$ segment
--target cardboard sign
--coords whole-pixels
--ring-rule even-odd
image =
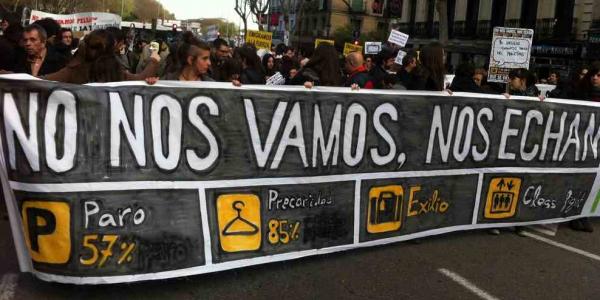
[[[377,54],[380,52],[381,52],[382,47],[382,43],[380,42],[365,42],[365,48],[364,50],[365,54]]]
[[[443,96],[438,92],[350,93],[348,88],[329,88],[317,92],[287,87],[232,87],[230,83],[186,83],[186,87],[167,81],[152,88],[128,83],[77,85],[27,79],[17,75],[0,76],[0,177],[21,269],[45,280],[79,284],[102,284],[187,276],[389,243],[462,230],[562,222],[574,218],[600,215],[598,143],[593,140],[600,132],[600,108],[591,102],[527,101],[493,99],[491,95]]]
[[[318,45],[322,43],[328,44],[334,46],[335,42],[334,40],[322,39],[315,39],[315,47],[316,49]]]
[[[353,44],[354,43],[345,43],[343,53],[344,57],[345,56],[352,52],[362,52],[363,48],[362,46]]]
[[[409,37],[410,36],[406,34],[396,30],[391,30],[388,40],[388,41],[397,45],[401,47],[405,47]]]
[[[207,29],[206,35],[205,37],[207,41],[211,42],[218,38],[219,36],[219,26],[217,25],[209,25]]]
[[[395,63],[399,65],[402,65],[403,63],[403,58],[408,54],[405,51],[399,50],[397,55],[395,59]]]
[[[281,85],[285,84],[285,79],[281,73],[279,71],[272,76],[267,79],[266,84],[267,85]]]
[[[58,14],[53,14],[35,10],[32,10],[30,17],[30,24],[38,20],[46,18],[51,18],[55,20],[60,24],[62,28],[68,28],[74,31],[92,31],[98,29],[102,29],[110,27],[115,27],[120,28],[121,21],[121,17],[115,14],[98,12],[88,12],[64,15]]]
[[[249,44],[253,44],[255,45],[257,49],[265,49],[269,50],[271,49],[272,39],[272,32],[257,31],[249,30],[247,32],[246,39],[246,43]]]
[[[523,68],[528,69],[531,54],[533,34],[533,29],[495,27],[493,33],[488,76],[488,81],[493,82],[507,82],[509,73],[511,69]]]

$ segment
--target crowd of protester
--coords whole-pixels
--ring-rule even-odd
[[[445,51],[441,44],[433,43],[421,48],[419,52],[409,50],[399,66],[395,61],[399,49],[387,43],[379,54],[365,56],[357,51],[344,56],[332,45],[322,43],[313,49],[295,49],[282,44],[268,50],[259,50],[248,44],[233,48],[227,41],[219,38],[210,43],[205,42],[190,32],[184,32],[172,43],[159,39],[151,41],[142,37],[137,39],[134,45],[127,45],[127,40],[122,30],[118,28],[97,29],[78,40],[69,29],[63,29],[56,21],[49,18],[39,20],[25,27],[21,27],[18,18],[5,17],[0,24],[0,73],[25,73],[48,80],[78,84],[132,80],[145,80],[152,85],[160,80],[231,82],[235,86],[247,84],[266,84],[271,77],[279,75],[283,78],[280,84],[306,86],[348,87],[352,89],[377,89],[464,92],[502,94],[508,99],[512,95],[544,98],[535,83],[548,83],[557,86],[547,96],[555,98],[600,101],[600,62],[577,68],[569,78],[563,80],[558,72],[552,70],[548,78],[539,80],[534,73],[526,69],[515,69],[510,72],[508,85],[487,82],[486,68],[477,68],[469,62],[457,66],[453,81],[448,86],[445,81],[447,68]],[[570,223],[575,230],[592,231],[589,221],[583,219]]]

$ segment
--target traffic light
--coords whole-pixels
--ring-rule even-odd
[[[358,40],[354,40],[354,45],[359,45],[359,41]]]

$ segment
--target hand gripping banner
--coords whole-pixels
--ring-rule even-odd
[[[461,230],[559,222],[598,214],[597,204],[600,127],[600,107],[596,103],[561,100],[510,99],[488,95],[379,91],[352,91],[340,88],[322,88],[246,86],[237,89],[229,84],[164,82],[151,87],[134,83],[73,85],[5,76],[0,79],[1,144],[0,173],[21,269],[44,280],[83,284],[115,283],[185,276],[378,245]]]

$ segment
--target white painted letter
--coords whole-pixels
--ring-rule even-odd
[[[499,148],[498,159],[514,160],[516,156],[514,153],[510,153],[506,152],[507,140],[509,136],[518,136],[518,129],[510,129],[510,120],[512,115],[522,116],[522,111],[520,110],[512,109],[508,108],[505,114],[504,123],[501,135],[501,140]]]
[[[482,116],[486,116],[486,119],[489,121],[493,120],[493,113],[491,109],[486,107],[482,109],[478,112],[477,119],[477,126],[480,133],[485,143],[485,148],[483,152],[478,152],[476,144],[472,146],[472,154],[474,161],[483,161],[487,157],[490,145],[489,135],[485,127],[482,122]]]
[[[331,156],[332,165],[336,166],[338,162],[339,145],[341,126],[341,111],[342,107],[341,103],[336,105],[330,127],[327,143],[325,143],[324,133],[323,132],[319,105],[315,103],[314,108],[313,135],[312,156],[312,167],[316,167],[318,158],[318,150],[320,150],[322,159],[322,165],[326,166]],[[333,155],[331,155],[333,149]]]
[[[531,110],[526,113],[525,125],[523,130],[523,134],[521,140],[520,148],[521,156],[524,161],[530,161],[534,159],[537,154],[539,150],[539,144],[534,144],[533,148],[532,148],[531,152],[526,152],[525,148],[529,131],[530,124],[532,119],[534,119],[537,121],[537,125],[543,125],[543,117],[542,113],[536,110]]]
[[[143,105],[143,99],[141,95],[135,95],[134,100],[134,111],[133,118],[135,131],[132,130],[120,97],[118,92],[109,92],[111,116],[110,114],[111,141],[110,154],[111,166],[116,167],[120,167],[121,127],[122,126],[126,138],[138,165],[144,167],[146,163],[145,141],[144,134]]]
[[[301,111],[299,102],[296,102],[293,106],[280,141],[274,158],[270,168],[273,169],[277,169],[288,146],[296,147],[300,155],[304,168],[308,167],[308,162],[307,160],[305,142],[303,132]],[[294,139],[291,137],[293,131],[295,135]]]
[[[396,155],[396,145],[394,140],[387,129],[382,125],[381,120],[381,116],[385,114],[389,115],[391,120],[396,121],[398,120],[398,116],[396,108],[392,104],[388,103],[384,103],[376,108],[374,113],[373,120],[374,128],[379,135],[386,141],[389,146],[389,150],[388,154],[384,156],[380,154],[377,147],[371,148],[370,151],[373,162],[377,165],[382,166],[389,163],[395,159]]]
[[[254,152],[256,157],[258,167],[264,167],[266,164],[278,131],[281,125],[282,120],[284,116],[287,105],[287,102],[279,102],[272,118],[272,120],[264,147],[263,148],[257,124],[253,103],[251,99],[244,99],[244,102],[247,122]]]
[[[29,109],[28,116],[29,138],[28,138],[23,125],[13,97],[11,93],[4,93],[4,100],[3,117],[4,121],[5,133],[9,155],[9,161],[12,169],[16,171],[16,152],[15,135],[19,143],[31,168],[35,172],[40,171],[39,152],[38,144],[37,125],[38,97],[38,93],[29,93]]]
[[[427,153],[426,158],[426,163],[431,163],[431,162],[435,140],[435,136],[437,133],[438,143],[439,143],[442,162],[447,162],[452,138],[454,130],[456,115],[457,111],[457,107],[453,107],[449,124],[447,139],[444,138],[443,133],[443,129],[441,113],[441,109],[439,105],[434,106],[434,111],[430,133]]]
[[[168,95],[158,95],[153,99],[151,107],[151,124],[153,143],[153,152],[155,161],[158,167],[164,170],[172,170],[176,168],[179,162],[181,149],[182,129],[182,108],[177,100]],[[162,114],[163,108],[167,110],[169,119],[168,126],[168,153],[165,157],[162,140]]]
[[[76,102],[73,94],[64,90],[56,90],[49,95],[45,117],[45,136],[46,162],[49,168],[58,173],[65,172],[73,168],[75,162],[75,158],[77,143],[77,121]],[[59,159],[57,155],[56,134],[57,129],[56,124],[57,115],[59,106],[64,106],[64,128],[63,151],[63,156]]]
[[[215,163],[218,158],[219,152],[219,147],[215,136],[198,114],[197,110],[200,105],[205,105],[209,110],[209,114],[212,116],[219,116],[219,110],[218,106],[213,99],[204,96],[200,96],[192,99],[189,106],[188,114],[190,122],[198,129],[207,140],[209,145],[209,153],[203,158],[198,157],[194,150],[190,149],[186,149],[186,157],[189,164],[192,169],[199,171],[205,170],[211,167]]]
[[[364,151],[366,140],[366,131],[367,113],[364,107],[357,103],[353,103],[349,108],[346,114],[344,132],[343,155],[344,162],[349,166],[356,166],[362,159],[364,155]],[[352,157],[352,143],[354,132],[353,133],[354,125],[354,120],[357,115],[359,118],[359,129],[357,139],[357,143],[355,155]]]
[[[459,163],[465,160],[469,153],[469,147],[471,143],[475,117],[473,109],[470,107],[464,107],[459,114],[458,121],[456,136],[454,143],[453,152],[454,157]],[[462,153],[460,149],[463,131],[463,127],[465,133],[465,137],[464,141],[462,145]],[[464,127],[466,118],[468,118],[466,122],[466,129]]]

